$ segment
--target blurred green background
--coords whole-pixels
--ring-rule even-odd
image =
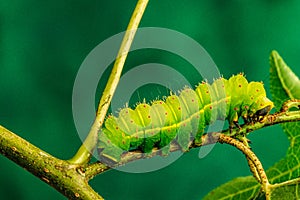
[[[69,159],[81,144],[75,128],[72,116],[72,89],[76,74],[83,60],[93,48],[107,38],[124,30],[137,1],[130,0],[124,1],[117,0],[105,1],[87,0],[83,1],[51,0],[38,1],[34,0],[0,0],[0,124],[6,127],[46,151],[60,158]],[[179,0],[168,0],[150,1],[141,23],[141,27],[161,27],[173,29],[189,36],[201,44],[209,53],[225,77],[241,72],[245,72],[248,80],[263,81],[269,91],[269,68],[268,57],[271,49],[277,49],[283,57],[296,73],[300,75],[300,69],[297,65],[300,61],[300,1],[292,0],[247,0],[243,1],[235,0],[222,1],[200,0],[183,1]],[[212,189],[221,184],[238,176],[250,175],[244,156],[233,148],[225,145],[217,144],[207,157],[198,159],[198,149],[191,151],[166,168],[153,172],[141,174],[131,174],[112,170],[95,178],[91,183],[95,190],[108,200],[127,199],[199,199]],[[4,157],[0,155],[0,199],[65,199],[62,195]],[[251,137],[253,149],[262,161],[265,168],[269,167],[284,155],[289,143],[278,125],[252,133]],[[176,67],[184,62],[177,61],[175,56],[161,55],[162,52],[138,53],[129,56],[127,67],[150,62],[164,63]]]

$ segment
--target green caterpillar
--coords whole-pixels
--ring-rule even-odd
[[[168,154],[171,142],[177,142],[183,151],[187,151],[191,140],[197,144],[201,144],[201,137],[204,133],[205,127],[217,120],[223,120],[227,119],[231,128],[235,125],[238,126],[238,120],[241,116],[246,123],[252,121],[256,121],[260,118],[268,114],[273,107],[273,102],[268,99],[264,88],[261,82],[248,82],[243,74],[233,75],[229,80],[220,78],[214,81],[211,85],[206,82],[201,83],[193,90],[187,87],[182,90],[179,95],[172,94],[163,100],[155,100],[150,104],[142,103],[138,104],[134,110],[128,107],[120,110],[118,118],[112,115],[108,116],[103,127],[100,131],[99,137],[98,152],[101,160],[107,160],[111,162],[119,162],[123,153],[138,149],[145,153],[151,152],[154,147],[161,149],[161,154]]]

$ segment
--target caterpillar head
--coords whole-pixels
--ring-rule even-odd
[[[258,118],[263,117],[269,113],[270,111],[274,106],[273,102],[265,96],[261,96],[255,101],[256,102],[252,104],[250,108],[250,117],[256,119],[260,119]]]

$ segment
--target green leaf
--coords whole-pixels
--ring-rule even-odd
[[[270,58],[270,78],[271,92],[275,106],[279,110],[283,102],[289,99],[300,99],[300,83],[299,79],[288,66],[276,51],[272,51]],[[299,139],[300,122],[295,122],[291,123],[287,123],[281,124],[281,126],[288,137],[290,142],[286,157],[277,163],[269,169],[267,173],[270,178],[271,183],[277,183],[299,177],[300,173],[300,137]],[[272,194],[272,199],[299,199],[300,191],[299,185],[297,184],[276,189]],[[284,193],[284,197],[282,196]]]
[[[283,102],[289,99],[300,99],[300,82],[298,78],[286,64],[276,51],[272,51],[270,58],[270,79],[271,91],[275,107],[279,110]],[[294,122],[292,123],[286,123],[281,125],[284,131],[287,135],[290,142],[290,145],[284,158],[275,164],[266,172],[271,184],[280,183],[300,176],[300,138],[298,134],[300,129],[300,122]],[[265,199],[264,195],[259,193],[260,189],[260,186],[256,180],[251,176],[240,177],[230,181],[220,186],[212,191],[203,198],[207,200],[216,199]],[[300,188],[298,183],[293,185],[280,187],[272,190],[271,197],[272,200],[276,199],[277,200],[300,199]]]
[[[299,186],[298,184],[296,185],[285,186],[277,188],[273,191],[271,196],[272,200],[291,200],[295,199],[295,200],[300,198],[300,188],[297,186]]]
[[[232,180],[226,183],[215,189],[208,194],[204,197],[204,200],[212,200],[216,199],[220,200],[241,199],[249,199],[249,197],[254,197],[260,189],[260,186],[254,178],[255,177],[248,176],[246,177],[240,177]]]
[[[298,78],[287,65],[284,61],[276,51],[272,51],[271,53],[270,60],[270,80],[271,92],[274,103],[277,110],[279,110],[283,102],[289,99],[300,99],[300,81]]]

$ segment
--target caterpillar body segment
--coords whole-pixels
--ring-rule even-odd
[[[108,116],[103,127],[100,131],[98,149],[100,159],[107,160],[111,162],[119,162],[123,153],[132,150],[139,150],[144,153],[150,153],[155,148],[160,148],[163,155],[167,155],[169,151],[169,147],[172,142],[176,142],[181,147],[183,151],[188,151],[191,140],[197,144],[201,144],[201,137],[206,126],[213,123],[217,120],[223,120],[227,119],[231,128],[238,123],[238,120],[241,116],[246,122],[258,120],[268,114],[273,107],[273,102],[268,99],[264,88],[261,82],[248,82],[243,74],[237,74],[227,80],[223,78],[219,78],[211,84],[202,81],[194,90],[188,87],[184,88],[179,95],[172,94],[163,100],[155,100],[150,104],[142,103],[138,104],[134,110],[130,108],[124,108],[120,110],[118,117],[112,115]]]

